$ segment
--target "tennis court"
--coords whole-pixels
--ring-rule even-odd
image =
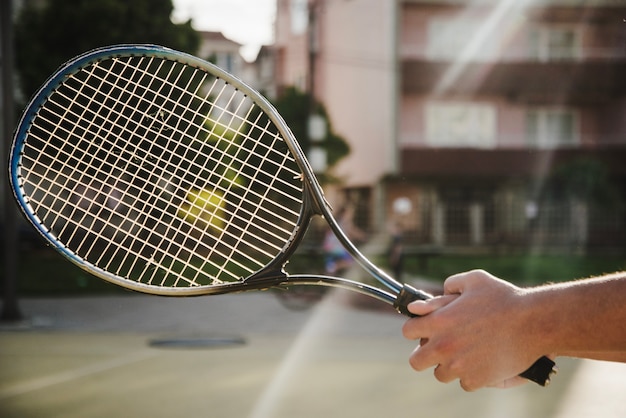
[[[131,416],[170,417],[360,417],[412,416],[431,417],[626,417],[626,403],[622,397],[626,381],[626,367],[621,364],[559,360],[561,372],[547,389],[530,384],[507,391],[489,390],[465,394],[456,383],[444,385],[435,381],[430,372],[415,374],[408,365],[408,356],[414,344],[402,338],[400,331],[404,318],[387,311],[355,309],[340,295],[331,297],[310,310],[292,311],[282,306],[271,292],[179,299],[137,295],[109,297],[23,300],[20,306],[29,319],[20,325],[2,326],[0,336],[0,417],[91,417]],[[173,343],[169,347],[152,343]]]

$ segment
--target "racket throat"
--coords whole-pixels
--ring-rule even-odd
[[[286,263],[283,257],[279,257],[271,263],[261,270],[242,280],[244,285],[249,286],[253,289],[264,289],[279,286],[288,281],[289,276],[284,268]]]

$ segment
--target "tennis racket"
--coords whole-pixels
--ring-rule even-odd
[[[70,60],[51,76],[27,106],[17,129],[10,154],[10,180],[17,202],[28,220],[56,250],[81,268],[104,280],[136,291],[167,296],[211,295],[297,285],[319,285],[350,289],[393,305],[399,312],[408,315],[407,304],[415,299],[430,299],[430,295],[393,279],[363,256],[340,227],[296,139],[272,105],[251,87],[215,66],[193,56],[154,45],[120,45],[94,50]],[[284,270],[314,216],[322,216],[344,247],[383,287],[335,277],[308,274],[290,275]],[[548,382],[555,363],[544,357],[522,375],[544,386]]]

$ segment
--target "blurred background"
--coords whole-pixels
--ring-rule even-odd
[[[174,0],[9,0],[2,2],[2,161],[6,161],[13,130],[29,98],[55,69],[70,58],[95,47],[119,43],[153,43],[192,53],[233,73],[264,94],[276,106],[305,149],[333,207],[354,207],[354,223],[362,233],[358,243],[369,257],[401,279],[437,289],[448,275],[479,267],[523,286],[626,270],[626,0]],[[0,361],[26,365],[34,359],[24,355],[24,330],[51,332],[72,317],[70,306],[88,310],[103,299],[117,301],[97,309],[72,331],[99,332],[97,322],[107,315],[120,320],[108,322],[105,332],[123,331],[133,321],[112,315],[125,305],[126,292],[90,276],[59,258],[18,216],[3,175],[2,322],[0,341],[7,348]],[[292,314],[302,319],[298,326],[287,327],[285,348],[298,336],[298,328],[314,317],[323,295],[263,294],[261,306],[276,304],[266,320],[275,324]],[[322,223],[313,227],[288,271],[323,271],[321,244],[325,230]],[[0,375],[0,406],[3,401],[2,389],[19,385],[28,373],[20,369]],[[364,300],[339,304],[380,315],[379,307]],[[157,314],[135,330],[144,340],[162,318]],[[15,409],[12,416],[66,416],[47,404],[46,413],[28,415],[25,409]],[[390,335],[400,340],[401,317]],[[463,395],[458,412],[474,403]],[[61,374],[64,366],[56,362],[49,371]],[[431,416],[460,416],[453,412],[436,414],[436,407]],[[44,348],[52,339],[30,342]],[[91,352],[86,340],[75,346]],[[440,385],[427,375],[427,387]],[[408,369],[404,357],[393,361]],[[391,337],[370,332],[366,338]],[[532,396],[514,402],[533,402]],[[553,416],[544,411],[531,416]]]
[[[368,253],[380,263],[393,262],[388,256],[394,244],[400,244],[404,257],[395,274],[421,275],[439,281],[463,269],[483,267],[510,280],[531,283],[569,279],[623,269],[626,244],[626,53],[626,0],[601,0],[590,2],[559,0],[489,1],[266,0],[262,1],[80,1],[33,0],[12,2],[10,44],[14,62],[4,97],[11,96],[11,109],[4,110],[6,143],[27,100],[56,68],[71,57],[98,46],[128,42],[161,44],[198,55],[237,75],[272,100],[307,152],[334,209],[349,205],[354,208],[354,223],[364,234]],[[94,282],[63,274],[63,278],[36,284],[36,272],[20,276],[20,289],[27,292],[48,291],[66,281],[71,291]],[[303,262],[321,263],[320,244],[324,230],[314,226],[305,244]],[[36,246],[39,240],[18,222],[21,250]],[[53,270],[43,264],[27,263],[19,268]],[[3,208],[14,209],[9,196]]]

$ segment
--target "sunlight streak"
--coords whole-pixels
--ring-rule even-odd
[[[440,95],[446,93],[451,86],[456,83],[467,67],[469,63],[475,61],[478,56],[491,37],[498,35],[498,30],[502,28],[502,23],[514,21],[515,16],[521,15],[522,11],[532,5],[536,0],[504,0],[497,3],[495,7],[481,26],[481,29],[475,32],[465,47],[444,73],[432,92],[436,95]],[[469,4],[468,10],[473,7]]]
[[[276,416],[276,407],[281,404],[281,399],[298,378],[298,373],[307,363],[307,359],[311,358],[311,354],[317,351],[322,336],[327,335],[329,331],[337,321],[337,308],[339,300],[346,291],[339,289],[330,289],[322,301],[316,304],[308,321],[299,333],[289,350],[285,354],[282,362],[256,403],[249,418],[268,418]]]

